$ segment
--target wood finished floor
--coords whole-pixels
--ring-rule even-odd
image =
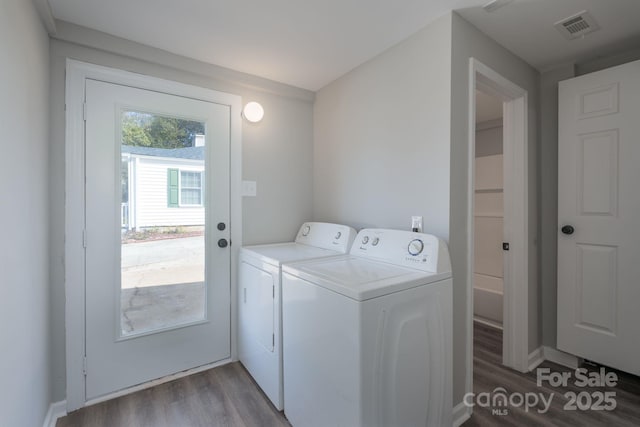
[[[253,380],[241,364],[236,362],[199,373],[75,411],[57,421],[56,427],[221,427],[225,426],[242,427],[268,427],[291,426],[281,412],[277,411]]]
[[[267,427],[290,426],[284,416],[274,408],[240,363],[232,363],[79,410],[57,421],[57,427],[175,427],[262,426]],[[584,390],[571,385],[567,388],[537,387],[535,373],[522,374],[501,366],[502,341],[501,331],[476,323],[474,331],[474,393],[491,392],[497,387],[503,387],[509,392],[536,392],[554,396],[550,410],[545,414],[538,414],[535,409],[529,412],[516,408],[510,408],[507,416],[494,416],[489,409],[476,407],[472,417],[462,427],[491,426],[532,426],[587,427],[640,426],[640,378],[618,372],[620,380],[617,387],[610,390],[616,392],[617,407],[613,412],[595,411],[564,411],[563,407],[567,401],[563,394],[567,391],[579,392]],[[570,369],[546,361],[541,366],[556,372],[566,372]],[[587,389],[591,391],[606,389]]]
[[[502,331],[475,322],[474,329],[474,393],[491,392],[497,387],[505,388],[508,394],[513,392],[524,393],[529,392],[544,393],[547,399],[550,394],[554,393],[551,406],[547,413],[541,414],[534,409],[527,412],[522,408],[509,408],[509,414],[504,416],[491,415],[491,409],[475,406],[472,418],[462,425],[464,427],[487,426],[552,426],[609,427],[640,426],[640,378],[614,370],[620,379],[615,388],[579,388],[574,385],[573,375],[567,387],[551,387],[545,382],[541,388],[536,385],[536,371],[525,374],[519,373],[501,365],[502,355]],[[578,392],[612,391],[616,393],[617,408],[612,411],[566,411],[562,409],[569,400],[563,396],[569,391]],[[552,372],[572,372],[571,369],[549,362],[545,362],[539,366],[550,368]],[[584,365],[587,369],[594,370],[598,369]],[[607,372],[613,370],[607,368]]]

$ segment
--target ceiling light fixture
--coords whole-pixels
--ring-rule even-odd
[[[263,119],[264,115],[264,110],[262,106],[257,102],[252,101],[246,104],[243,109],[242,114],[245,119],[252,123],[258,123]]]

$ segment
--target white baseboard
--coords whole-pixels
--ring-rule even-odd
[[[529,354],[528,359],[528,371],[531,371],[538,367],[545,359],[544,350],[544,348],[545,347],[541,346]]]
[[[470,418],[472,414],[472,408],[464,404],[464,402],[459,402],[453,409],[453,427],[458,427]]]
[[[576,356],[563,352],[548,346],[543,346],[544,359],[555,363],[561,365],[574,369],[578,368],[581,362],[580,358]]]
[[[57,420],[67,414],[66,409],[66,401],[55,402],[51,403],[49,407],[43,423],[43,427],[55,427]]]

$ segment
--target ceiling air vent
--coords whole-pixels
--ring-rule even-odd
[[[593,32],[601,28],[590,14],[588,11],[582,11],[578,13],[555,23],[554,25],[563,35],[567,40],[572,40]]]

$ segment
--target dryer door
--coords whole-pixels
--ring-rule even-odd
[[[280,268],[248,257],[241,256],[239,270],[239,299],[238,347],[239,359],[265,393],[278,409],[282,409],[281,364],[280,353]]]
[[[240,339],[247,344],[245,349],[249,352],[274,352],[275,300],[277,272],[269,271],[271,266],[256,266],[242,261],[240,271],[240,331],[242,336],[248,340]]]

